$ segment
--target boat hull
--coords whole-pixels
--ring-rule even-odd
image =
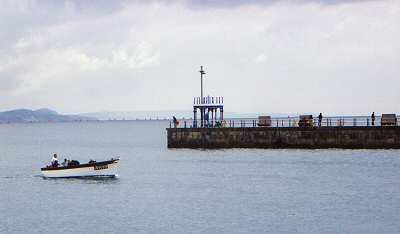
[[[117,177],[117,173],[116,171],[118,164],[118,160],[112,160],[91,164],[85,164],[73,167],[68,167],[46,168],[42,168],[41,170],[43,177],[50,178],[67,178],[90,177]]]

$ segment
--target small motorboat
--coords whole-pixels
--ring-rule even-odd
[[[84,164],[74,163],[72,165],[64,166],[47,166],[41,169],[43,177],[50,178],[68,178],[91,177],[117,177],[116,169],[120,158],[115,159],[114,158],[104,161],[97,162],[92,160],[89,162]]]

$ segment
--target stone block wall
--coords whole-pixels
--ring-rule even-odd
[[[360,149],[383,149],[400,148],[400,127],[395,126],[385,127],[312,127],[308,128],[290,127],[285,128],[265,127],[243,128],[167,128],[168,148],[203,148],[207,149],[226,148],[304,148],[308,149],[331,148]]]

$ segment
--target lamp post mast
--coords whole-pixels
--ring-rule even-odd
[[[200,104],[204,104],[203,95],[203,75],[205,75],[205,71],[203,70],[203,66],[201,66],[201,68],[199,72],[200,72],[201,76],[201,100]],[[201,113],[201,127],[203,127],[204,119],[204,108],[202,105],[200,109]]]
[[[204,69],[203,71],[203,66],[201,66],[201,70],[199,71],[201,75],[201,104],[203,104],[203,76],[205,73]]]

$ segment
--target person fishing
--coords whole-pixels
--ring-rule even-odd
[[[57,154],[54,154],[51,160],[51,163],[53,167],[58,167],[59,163],[58,162],[58,158]]]

